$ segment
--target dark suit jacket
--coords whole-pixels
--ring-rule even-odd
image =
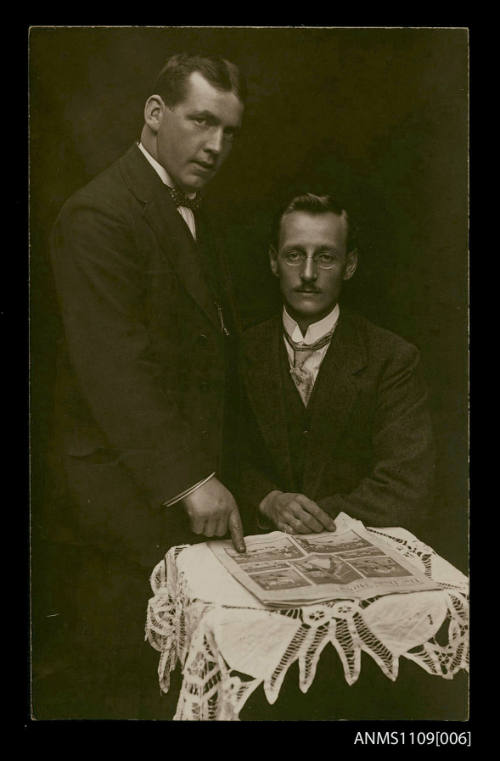
[[[343,308],[336,331],[322,363],[308,407],[309,423],[303,434],[304,457],[302,483],[297,485],[293,471],[289,445],[280,358],[282,347],[281,315],[245,331],[242,342],[241,370],[248,402],[246,413],[246,440],[250,443],[243,475],[242,498],[254,508],[270,490],[301,491],[335,517],[341,510],[371,526],[402,526],[415,531],[421,530],[430,505],[434,467],[434,452],[431,424],[426,402],[426,392],[419,373],[419,351],[400,337]]]
[[[67,201],[56,222],[52,240],[52,259],[64,330],[64,340],[60,353],[56,394],[56,466],[64,470],[74,509],[63,503],[59,518],[66,512],[66,528],[77,542],[82,539],[142,558],[146,565],[156,561],[166,546],[193,539],[181,505],[165,509],[161,504],[216,470],[221,478],[227,347],[215,302],[224,302],[226,322],[230,322],[228,274],[220,257],[213,263],[208,256],[209,236],[202,218],[197,216],[197,246],[162,182],[135,144],[127,153]],[[208,285],[215,269],[220,292],[216,297]]]

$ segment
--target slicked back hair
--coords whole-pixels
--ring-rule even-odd
[[[277,250],[279,243],[279,238],[282,220],[288,214],[295,212],[304,212],[313,215],[319,215],[327,213],[333,213],[339,216],[344,216],[347,222],[346,254],[357,249],[358,244],[357,237],[357,228],[352,222],[347,211],[342,204],[331,195],[316,195],[312,193],[305,193],[295,197],[282,208],[276,217],[274,223],[272,237],[273,244]]]
[[[243,75],[235,64],[219,56],[211,56],[183,53],[173,55],[168,59],[157,78],[154,91],[161,96],[167,106],[172,107],[183,101],[185,97],[187,88],[187,81],[192,72],[198,72],[216,89],[227,92],[233,92],[243,104],[246,98],[246,83]]]

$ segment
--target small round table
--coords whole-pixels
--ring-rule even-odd
[[[289,609],[269,609],[232,577],[205,544],[175,546],[155,568],[151,577],[153,596],[149,601],[145,638],[160,654],[158,672],[161,691],[169,691],[171,673],[180,663],[183,677],[174,720],[240,720],[260,720],[268,718],[259,693],[266,697],[270,719],[303,718],[341,719],[434,718],[465,720],[465,676],[468,669],[468,578],[404,528],[367,529],[442,586],[439,590],[383,595],[367,600],[336,600]],[[447,714],[436,716],[436,706],[448,701],[446,690],[454,678],[461,690],[458,702],[452,700]],[[313,681],[316,703],[306,700]],[[436,686],[436,700],[429,695]]]

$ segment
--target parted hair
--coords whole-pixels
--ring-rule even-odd
[[[352,221],[349,214],[341,202],[331,195],[318,195],[308,192],[296,196],[284,206],[279,211],[274,220],[272,234],[273,245],[277,247],[279,243],[279,237],[282,219],[289,213],[301,211],[314,215],[318,215],[332,212],[337,215],[345,217],[348,227],[346,246],[346,252],[348,253],[357,249],[358,244],[357,235],[357,227]]]
[[[186,83],[192,72],[198,72],[215,88],[226,92],[231,91],[238,97],[241,102],[245,102],[247,90],[244,76],[235,64],[222,57],[188,53],[184,52],[169,57],[159,74],[155,83],[154,92],[160,95],[168,107],[173,107],[184,99],[186,92]]]

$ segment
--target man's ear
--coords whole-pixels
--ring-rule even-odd
[[[166,106],[161,96],[154,94],[147,99],[144,110],[144,120],[148,127],[156,134],[158,131],[165,113]]]
[[[344,273],[343,280],[347,280],[351,279],[355,272],[357,268],[358,262],[358,254],[356,248],[347,254],[346,260],[346,264]]]
[[[272,244],[269,248],[269,258],[271,270],[274,275],[278,277],[278,265],[277,261],[278,255],[275,248]]]

